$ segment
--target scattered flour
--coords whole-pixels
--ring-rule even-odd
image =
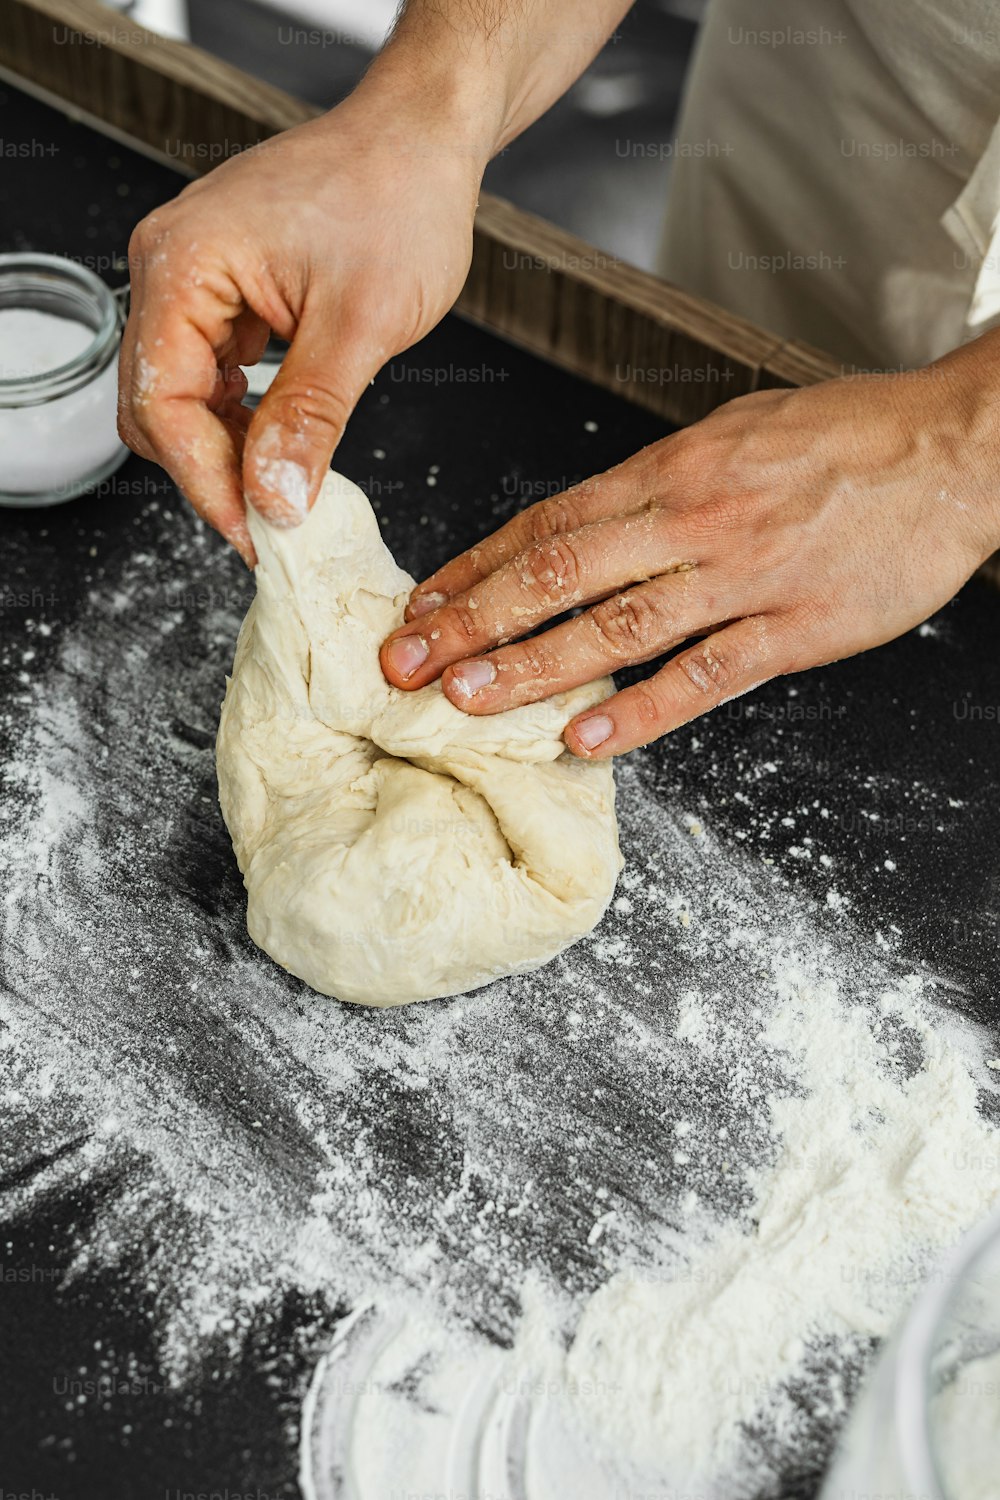
[[[844,1409],[844,1392],[835,1363],[828,1381],[809,1373],[810,1353],[836,1340],[851,1349],[887,1333],[918,1287],[930,1259],[953,1242],[1000,1200],[1000,1136],[977,1113],[977,1089],[962,1053],[933,1022],[915,981],[878,996],[876,1014],[840,1003],[836,985],[792,961],[775,967],[775,1001],[763,1033],[763,1043],[789,1058],[799,1089],[768,1101],[779,1152],[773,1164],[753,1173],[752,1228],[728,1224],[669,1281],[621,1270],[588,1302],[578,1327],[566,1368],[579,1387],[600,1391],[580,1412],[615,1449],[679,1480],[704,1479],[738,1466],[750,1429],[765,1421],[772,1443],[793,1449],[802,1432],[801,1387],[805,1379],[834,1417]]]
[[[93,568],[93,591],[80,619],[27,622],[24,691],[9,705],[0,863],[4,871],[0,1150],[13,1167],[45,1148],[49,1165],[12,1183],[1,1204],[9,1224],[62,1194],[93,1207],[66,1276],[66,1290],[95,1271],[153,1308],[162,1375],[181,1390],[240,1367],[250,1343],[288,1337],[280,1313],[289,1292],[314,1299],[291,1396],[310,1396],[302,1418],[306,1493],[327,1497],[345,1443],[370,1495],[440,1486],[442,1453],[467,1493],[514,1454],[529,1497],[625,1494],[623,1472],[716,1498],[762,1496],[822,1468],[875,1345],[914,1293],[931,1259],[988,1210],[1000,1190],[996,1046],[941,1002],[948,994],[836,912],[805,902],[783,868],[713,836],[710,809],[699,810],[700,833],[656,786],[656,759],[638,754],[619,769],[625,899],[595,934],[544,970],[465,999],[372,1016],[315,998],[248,945],[241,890],[214,801],[212,742],[226,661],[252,585],[197,527],[182,534],[155,503],[142,512],[147,549]],[[160,561],[169,548],[199,607],[170,596]],[[773,773],[771,763],[746,768],[742,786]]]

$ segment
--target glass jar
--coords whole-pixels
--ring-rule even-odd
[[[117,433],[117,354],[124,322],[123,293],[114,293],[91,270],[62,257],[33,253],[0,254],[0,504],[11,506],[46,506],[68,500],[94,487],[113,473],[128,454]]]
[[[1000,1216],[975,1230],[932,1274],[905,1321],[881,1354],[857,1400],[833,1465],[821,1491],[820,1500],[860,1500],[864,1496],[895,1500],[992,1500],[1000,1493]]]

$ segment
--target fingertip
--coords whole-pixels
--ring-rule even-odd
[[[294,459],[283,457],[268,457],[262,454],[259,447],[246,453],[244,465],[244,486],[248,501],[269,524],[280,529],[291,529],[304,523],[320,485],[313,482],[308,467]]]
[[[503,703],[490,702],[488,698],[497,696],[484,693],[497,682],[497,669],[491,661],[485,658],[465,660],[448,667],[442,675],[442,689],[451,703],[465,713],[495,712],[504,707]]]
[[[221,512],[212,506],[205,507],[195,504],[182,489],[181,492],[205,522],[232,546],[246,566],[252,571],[256,566],[258,559],[247,523],[245,510],[241,504],[238,511],[234,505],[227,505]]]
[[[254,545],[250,537],[248,529],[244,526],[230,533],[228,539],[250,572],[254,570],[258,561]]]
[[[465,714],[469,715],[473,714],[473,705],[470,697],[458,688],[448,672],[442,675],[441,681],[442,689],[445,696],[451,704]]]
[[[564,741],[573,754],[585,759],[597,759],[613,754],[616,727],[612,718],[606,713],[590,713],[573,720],[567,725],[564,734]]]
[[[401,686],[395,680],[395,675],[392,669],[387,653],[390,642],[387,640],[380,645],[378,656],[380,668],[385,679],[393,686]]]
[[[330,451],[320,439],[320,430],[306,432],[298,425],[281,420],[288,405],[273,406],[268,412],[267,396],[252,418],[247,431],[243,454],[243,477],[245,492],[254,509],[272,526],[289,529],[302,525],[315,501],[329,467]]]
[[[438,591],[433,591],[421,594],[415,590],[404,612],[404,619],[408,622],[421,617],[441,607],[448,602],[448,595]]]
[[[381,646],[379,656],[383,674],[392,685],[408,690],[423,684],[414,680],[428,661],[429,649],[426,641],[420,636],[415,634],[391,635]]]

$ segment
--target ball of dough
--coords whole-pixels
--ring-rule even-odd
[[[257,594],[241,628],[216,744],[220,802],[247,890],[249,934],[273,959],[321,993],[356,1003],[385,1006],[453,995],[541,965],[592,929],[609,903],[620,867],[611,762],[583,762],[566,752],[560,735],[571,717],[609,694],[607,680],[491,717],[466,716],[445,698],[438,682],[408,694],[386,683],[376,656],[382,639],[400,624],[413,580],[393,562],[364,493],[333,472],[303,525],[278,531],[250,510],[250,529],[258,555]]]

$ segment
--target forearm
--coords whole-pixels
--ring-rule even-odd
[[[450,117],[459,133],[455,146],[481,158],[482,166],[557,100],[589,64],[628,9],[632,0],[408,0],[381,55],[374,62],[366,83],[408,96],[421,95]]]
[[[940,491],[940,502],[953,508],[958,530],[969,534],[983,557],[1000,547],[1000,328],[989,331],[929,365],[902,377],[907,384],[916,386],[923,396],[928,430],[937,434],[947,450],[953,454],[956,477],[954,485]]]

